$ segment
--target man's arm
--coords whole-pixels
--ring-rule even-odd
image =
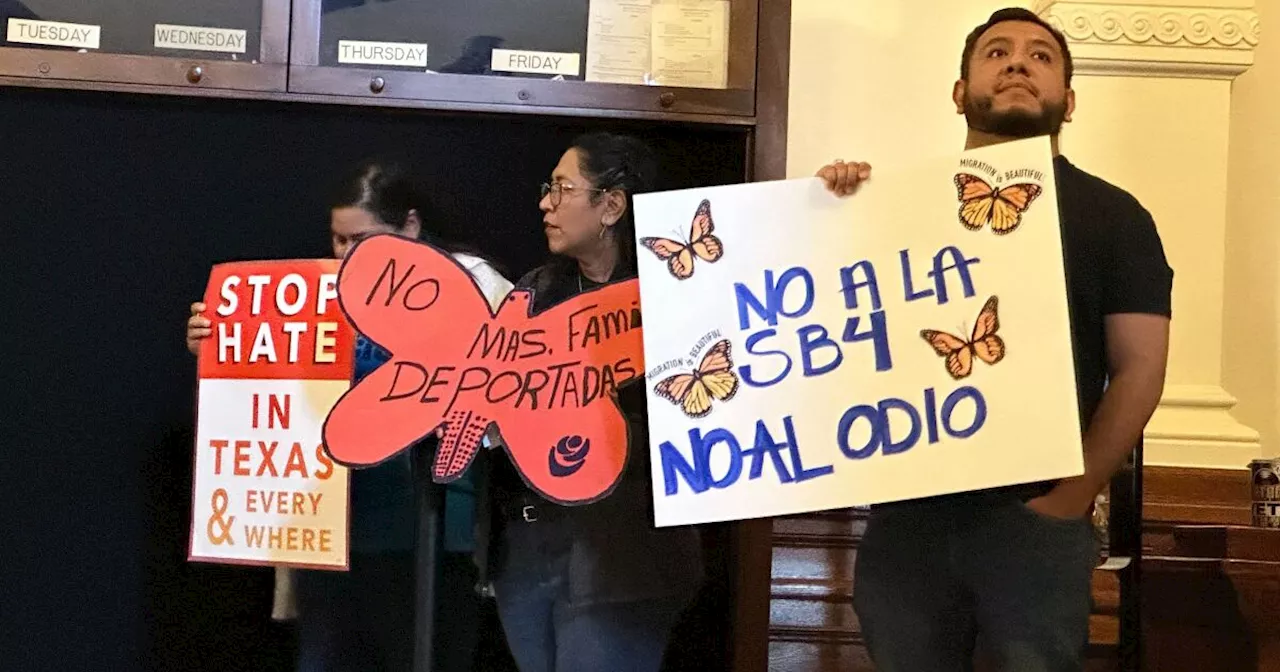
[[[1063,480],[1048,495],[1028,501],[1028,506],[1044,514],[1063,518],[1080,517],[1087,513],[1095,497],[1110,481],[1136,445],[1162,394],[1167,362],[1170,319],[1162,315],[1131,313],[1110,314],[1104,318],[1109,374],[1108,385],[1084,437],[1085,472],[1083,476]]]

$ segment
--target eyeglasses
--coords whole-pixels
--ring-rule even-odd
[[[604,193],[608,191],[607,189],[578,187],[570,184],[559,182],[553,184],[541,183],[541,191],[540,200],[550,195],[550,205],[554,208],[559,206],[566,192],[571,194],[575,191]]]

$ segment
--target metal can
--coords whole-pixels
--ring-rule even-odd
[[[1250,463],[1252,524],[1257,527],[1280,528],[1280,458],[1254,460]]]

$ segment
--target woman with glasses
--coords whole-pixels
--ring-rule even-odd
[[[409,450],[376,466],[351,471],[350,571],[299,570],[296,577],[299,643],[298,672],[410,672],[413,668],[415,606],[414,575],[416,510]],[[376,234],[388,233],[424,240],[447,251],[470,273],[492,306],[500,304],[512,286],[484,257],[456,245],[445,243],[430,231],[433,220],[428,201],[405,170],[393,164],[371,162],[359,167],[343,181],[330,201],[330,234],[333,257],[343,259],[359,241]],[[445,669],[469,669],[468,654],[477,641],[478,599],[469,581],[443,581],[438,599],[447,608],[438,633],[446,659]],[[471,533],[475,506],[470,484],[463,479],[445,490],[445,536],[454,539],[458,528]],[[368,339],[358,335],[354,378],[358,380],[389,360],[390,354]],[[194,354],[199,352],[200,342],[213,332],[203,303],[195,303],[187,327],[187,345]],[[451,548],[448,542],[442,561],[446,574],[458,574],[457,565],[468,566],[470,549]]]
[[[510,650],[522,672],[657,672],[672,628],[703,580],[700,540],[694,527],[655,528],[652,506],[645,391],[641,380],[618,389],[618,401],[628,421],[631,445],[628,463],[614,492],[596,503],[566,507],[546,501],[529,488],[502,451],[495,451],[485,460],[487,494],[480,495],[478,559],[491,584]],[[533,290],[533,311],[540,311],[592,288],[636,277],[636,259],[631,195],[654,188],[657,165],[650,148],[634,138],[598,133],[579,137],[556,165],[549,184],[543,184],[540,205],[551,261],[520,278],[515,287]]]

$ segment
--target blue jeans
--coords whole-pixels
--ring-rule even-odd
[[[521,672],[658,672],[673,627],[692,595],[677,595],[637,601],[580,603],[571,599],[568,583],[569,547],[572,541],[559,530],[517,523],[505,533],[507,565],[493,582],[494,595],[509,649]]]
[[[874,507],[856,557],[854,604],[871,657],[880,672],[948,672],[972,669],[976,642],[1001,670],[1024,672],[1062,672],[1082,670],[1088,643],[1088,619],[1091,608],[1090,580],[1100,551],[1088,518],[1066,520],[1042,516],[1013,496],[976,493]]]

